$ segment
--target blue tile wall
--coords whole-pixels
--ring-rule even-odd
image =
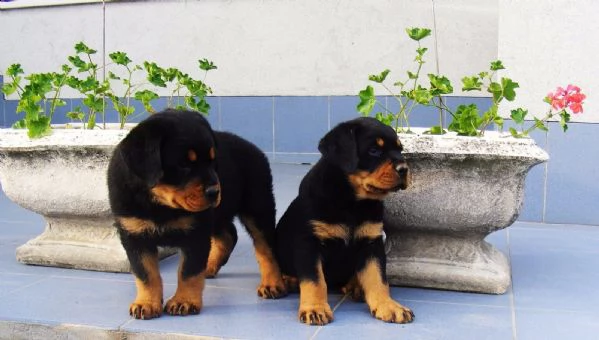
[[[332,96],[298,97],[285,96],[281,97],[208,97],[207,101],[211,106],[210,114],[207,118],[215,129],[233,132],[251,141],[264,151],[271,161],[282,163],[315,163],[320,157],[317,147],[318,142],[325,133],[341,122],[361,116],[355,108],[359,101],[358,96]],[[599,172],[595,171],[597,160],[588,150],[599,142],[599,124],[570,124],[570,130],[565,135],[556,123],[551,123],[550,133],[534,132],[531,137],[551,155],[548,163],[535,166],[529,171],[525,184],[525,198],[519,219],[523,221],[555,223],[569,223],[599,225],[599,209],[595,208],[599,189]],[[411,113],[410,122],[413,127],[426,127],[438,124],[438,113],[436,108],[419,106]],[[0,97],[0,127],[9,127],[22,116],[15,114],[18,102]],[[482,112],[491,106],[490,98],[456,97],[446,97],[446,105],[453,109],[461,104],[476,103]],[[81,99],[66,99],[67,106],[59,108],[54,115],[53,123],[64,123],[69,121],[64,114],[81,104]],[[392,96],[377,97],[382,105],[395,112],[399,106]],[[140,102],[133,101],[137,113],[129,121],[138,122],[148,116]],[[109,103],[106,115],[107,122],[118,122],[118,115]],[[167,98],[159,98],[152,103],[157,112],[167,107]],[[506,120],[504,130],[513,125],[511,121]],[[446,128],[451,119],[447,115],[444,119]]]
[[[0,92],[0,127],[6,126],[5,125],[4,110],[4,106],[5,98],[4,93]],[[4,76],[0,75],[0,89],[3,83],[3,77]]]
[[[221,114],[221,123],[220,130],[233,132],[257,145],[261,150],[274,152],[273,107],[273,97],[223,97],[220,104]]]
[[[318,153],[317,146],[320,139],[328,130],[329,118],[329,102],[328,97],[274,97],[275,153]]]
[[[571,123],[567,133],[563,133],[558,123],[551,123],[548,135],[548,148],[551,159],[548,164],[546,215],[545,222],[552,223],[570,223],[599,225],[599,210],[597,206],[599,195],[599,171],[597,171],[597,151],[596,147],[599,143],[598,124],[581,124]]]

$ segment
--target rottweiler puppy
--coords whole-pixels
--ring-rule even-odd
[[[333,313],[327,301],[327,288],[339,288],[356,300],[365,300],[373,316],[386,322],[405,323],[411,322],[414,316],[411,310],[391,298],[386,276],[386,261],[383,239],[383,199],[388,193],[407,188],[409,181],[409,169],[402,155],[402,145],[393,129],[372,118],[357,118],[338,125],[322,138],[318,147],[322,157],[305,176],[301,182],[298,195],[292,202],[277,225],[277,257],[288,289],[295,290],[299,287],[300,301],[298,316],[301,322],[313,325],[323,325],[333,321]]]
[[[172,315],[196,314],[200,312],[205,278],[214,276],[227,261],[237,241],[237,232],[232,220],[237,216],[252,237],[261,274],[261,282],[257,290],[259,297],[276,298],[286,295],[286,290],[274,253],[275,223],[275,205],[270,167],[265,155],[253,144],[233,134],[213,131],[205,118],[197,112],[168,109],[148,118],[137,125],[116,147],[108,168],[109,199],[118,232],[135,276],[137,296],[128,311],[137,319],[148,319],[160,316],[163,310],[163,291],[157,252],[157,246],[178,247],[181,255],[178,273],[178,284],[175,295],[166,302],[164,311]]]

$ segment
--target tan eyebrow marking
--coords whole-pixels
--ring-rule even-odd
[[[377,138],[376,141],[377,145],[381,147],[385,146],[383,145],[385,144],[383,139],[381,138]]]
[[[209,156],[211,160],[214,160],[216,155],[216,152],[214,147],[211,147],[209,151]]]
[[[188,159],[193,162],[195,162],[197,159],[197,155],[195,151],[190,149],[189,151],[188,149]]]

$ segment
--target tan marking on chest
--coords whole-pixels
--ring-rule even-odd
[[[383,222],[365,222],[357,228],[354,233],[354,238],[358,239],[362,238],[375,239],[382,236],[383,228]]]
[[[348,227],[342,224],[330,224],[325,222],[313,220],[309,222],[312,226],[314,235],[320,240],[323,241],[337,238],[343,240],[347,243],[351,238],[350,231]]]
[[[153,221],[149,220],[142,219],[134,217],[119,217],[118,220],[122,228],[128,232],[132,234],[153,233],[158,233],[159,231],[158,227]],[[164,224],[167,230],[177,230],[184,231],[189,229],[192,227],[193,219],[190,215],[189,217],[183,217],[169,221]]]

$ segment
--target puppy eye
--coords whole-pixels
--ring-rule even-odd
[[[371,156],[377,157],[381,157],[382,153],[383,155],[383,150],[382,150],[378,148],[373,148],[375,147],[368,149],[368,154]]]

